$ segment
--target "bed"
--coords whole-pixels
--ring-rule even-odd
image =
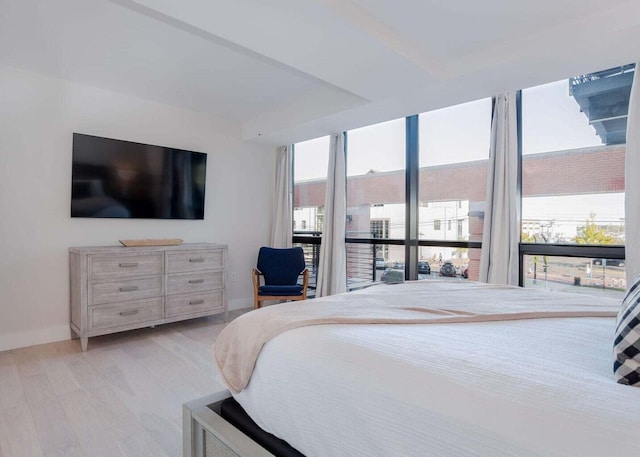
[[[327,323],[314,321],[313,325],[296,325],[268,338],[259,351],[246,386],[230,381],[229,389],[185,405],[185,455],[234,456],[273,455],[221,416],[221,403],[232,396],[261,429],[282,439],[304,456],[573,456],[640,455],[640,389],[617,384],[612,375],[612,340],[620,300],[584,295],[499,287],[455,281],[420,281],[398,285],[381,285],[363,291],[307,302],[307,306],[340,307],[347,302],[365,302],[413,310],[421,303],[429,302],[430,309],[446,310],[448,314],[429,314],[424,323],[409,320],[394,322]],[[495,317],[495,309],[509,309],[498,319],[475,319],[476,302],[488,305]],[[280,310],[273,306],[272,315]],[[539,314],[526,314],[539,309]]]

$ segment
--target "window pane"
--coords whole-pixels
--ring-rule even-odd
[[[302,247],[304,252],[305,264],[309,272],[309,279],[307,296],[310,298],[314,298],[317,284],[317,278],[319,259],[320,244],[304,243],[294,243],[293,247]],[[303,280],[300,276],[299,283]]]
[[[633,74],[631,65],[619,68],[568,79],[524,90],[522,94],[523,167],[522,240],[526,242],[581,244],[624,244],[624,164],[628,103]]]
[[[525,287],[531,287],[596,295],[605,295],[622,299],[624,295],[626,286],[624,260],[545,256],[536,256],[526,255],[524,259]]]
[[[404,239],[405,232],[405,118],[348,131],[347,137],[347,207],[346,236],[352,238],[370,238],[375,237]]]
[[[483,99],[477,101],[421,114],[419,120],[420,171],[419,176],[419,239],[424,240],[453,241],[482,241],[483,213],[486,191],[486,169],[488,164],[491,121],[491,99]],[[436,271],[444,261],[452,261],[459,271],[463,265],[476,275],[471,279],[477,279],[478,267],[474,263],[479,262],[479,250],[475,249],[470,253],[467,249],[421,246],[419,258],[437,262]]]
[[[321,233],[323,229],[324,201],[325,197],[329,150],[329,136],[298,143],[294,145],[294,202],[293,229],[295,234],[314,234]]]

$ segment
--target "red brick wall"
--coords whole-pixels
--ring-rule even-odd
[[[523,157],[523,196],[542,196],[612,192],[620,192],[624,190],[624,145],[615,145],[528,155]],[[420,172],[419,197],[420,201],[462,200],[477,201],[484,201],[485,197],[487,160],[421,168]],[[404,170],[368,174],[348,178],[347,189],[348,207],[371,204],[401,203],[405,201]],[[294,192],[294,207],[317,206],[324,206],[324,179],[296,184]]]

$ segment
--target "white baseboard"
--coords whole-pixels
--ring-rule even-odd
[[[71,339],[70,327],[67,323],[61,325],[53,326],[40,329],[4,334],[0,334],[0,351],[8,350]],[[229,310],[236,310],[252,308],[253,304],[253,297],[228,300]]]
[[[39,329],[20,332],[0,334],[0,351],[15,349],[35,345],[71,339],[71,336],[69,324],[63,324]]]

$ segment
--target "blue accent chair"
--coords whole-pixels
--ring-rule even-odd
[[[306,268],[303,250],[299,247],[281,249],[266,247],[261,247],[258,256],[257,266],[252,273],[254,292],[254,309],[260,308],[262,300],[305,300],[307,296],[307,291],[309,272]],[[301,274],[303,278],[302,285],[298,285],[298,279]]]

